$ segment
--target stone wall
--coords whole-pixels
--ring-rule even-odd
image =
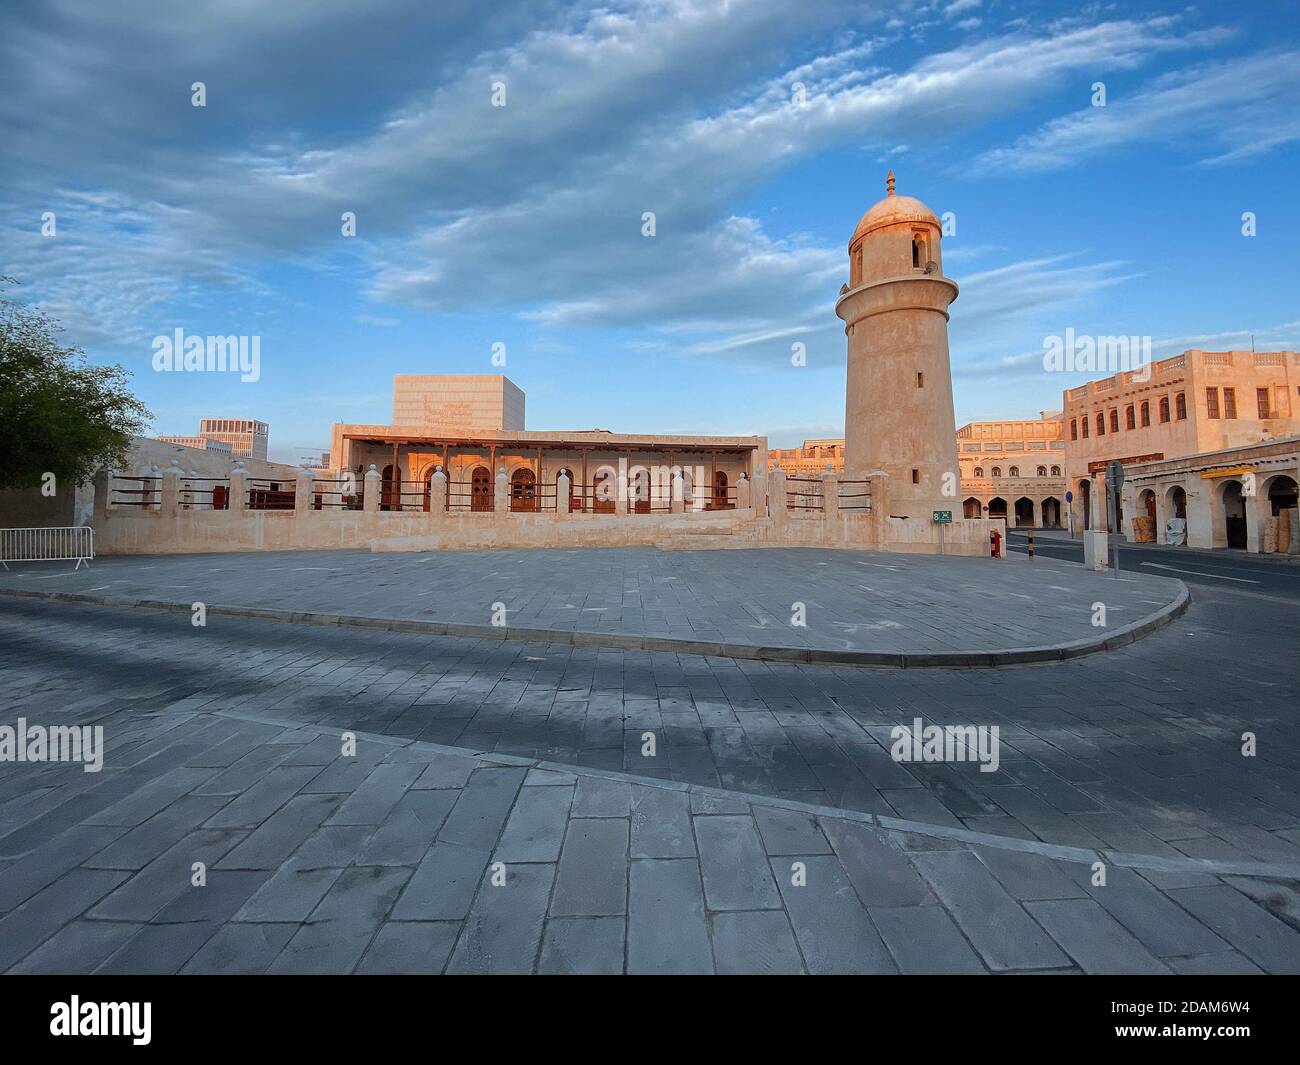
[[[366,548],[376,551],[398,551],[635,546],[681,549],[796,546],[923,552],[937,552],[937,527],[926,517],[897,517],[876,509],[841,510],[838,478],[828,475],[819,480],[825,506],[819,509],[793,509],[783,505],[788,492],[782,475],[737,483],[737,507],[725,510],[692,510],[676,484],[671,513],[629,514],[626,498],[618,500],[616,514],[569,513],[567,483],[559,487],[554,511],[522,513],[509,510],[509,482],[503,475],[497,478],[492,512],[445,511],[446,477],[435,474],[429,510],[381,511],[380,475],[372,469],[364,481],[363,509],[313,508],[318,485],[305,474],[294,481],[293,510],[248,510],[248,481],[240,472],[230,475],[229,509],[184,505],[186,480],[172,467],[162,476],[157,506],[126,507],[109,504],[109,475],[101,475],[96,484],[94,522],[99,554],[165,554],[240,551]],[[944,529],[946,553],[987,556],[990,529],[1003,527],[1002,521],[959,520]]]

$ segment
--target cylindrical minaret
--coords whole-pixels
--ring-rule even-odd
[[[848,344],[845,429],[845,478],[861,478],[877,470],[886,471],[889,513],[929,519],[931,510],[954,510],[954,519],[961,519],[960,501],[956,494],[959,477],[947,331],[949,305],[958,295],[958,285],[942,275],[940,220],[915,198],[895,195],[893,171],[887,176],[887,195],[862,216],[849,243],[850,279],[836,306],[836,314],[845,321]],[[944,494],[945,474],[952,494]]]

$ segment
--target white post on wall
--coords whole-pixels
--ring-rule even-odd
[[[558,515],[566,515],[570,514],[571,493],[571,480],[567,472],[562,471],[557,475],[556,490],[556,510]]]
[[[295,512],[300,513],[310,511],[314,504],[314,484],[315,476],[312,471],[304,467],[298,470],[295,485]]]
[[[839,515],[838,488],[838,478],[832,470],[827,470],[821,475],[822,489],[822,510],[825,520],[838,519]]]
[[[430,479],[430,514],[436,519],[442,519],[447,512],[448,477],[439,464]]]
[[[175,515],[179,513],[180,491],[183,473],[176,461],[172,459],[172,464],[163,471],[161,483],[161,500],[160,509],[164,515]]]
[[[238,460],[229,475],[229,488],[228,509],[232,512],[243,513],[247,508],[248,495],[247,476],[248,472],[243,465],[242,460]]]
[[[495,479],[494,498],[495,512],[499,515],[507,513],[509,509],[510,488],[504,465],[499,471]]]
[[[382,476],[377,469],[376,464],[371,463],[364,477],[363,498],[363,510],[367,512],[378,512],[380,508],[382,487]]]
[[[630,466],[626,459],[619,459],[618,472],[616,476],[615,513],[619,515],[627,515],[632,508],[630,505],[631,499],[634,488],[634,481],[632,477]]]
[[[746,478],[750,484],[750,495],[751,505],[755,510],[757,516],[766,516],[766,502],[769,489],[769,479],[761,469],[755,471]]]
[[[672,474],[670,508],[671,513],[685,513],[685,481],[680,467],[675,467]]]
[[[771,516],[775,525],[779,528],[783,527],[786,523],[788,515],[787,510],[787,481],[785,471],[779,466],[772,471],[770,479],[770,506]]]
[[[737,509],[748,509],[752,507],[753,503],[752,485],[746,474],[742,471],[737,482],[736,487],[737,496],[736,503]]]

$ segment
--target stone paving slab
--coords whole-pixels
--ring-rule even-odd
[[[1154,857],[1300,862],[1300,750],[1292,701],[1300,611],[1266,613],[1245,597],[1205,598],[1177,626],[1103,658],[1006,670],[860,670],[351,631],[224,619],[196,629],[187,615],[0,598],[0,721],[62,709],[82,720],[130,707],[137,722],[109,739],[109,760],[128,767],[128,776],[31,790],[0,772],[0,862],[86,819],[133,820],[184,780],[195,783],[168,815],[177,819],[208,798],[238,799],[168,826],[158,850],[127,825],[118,861],[133,869],[206,822],[248,832],[295,788],[298,802],[275,810],[288,842],[315,814],[303,797],[349,795],[368,778],[376,757],[368,751],[346,762],[302,725],[345,729],[544,761],[558,774],[577,766],[761,794],[945,828],[1076,847]],[[928,722],[998,726],[1002,739],[998,772],[983,774],[975,764],[896,763],[890,755],[892,729],[919,716]],[[465,755],[445,754],[415,775],[395,766],[384,789],[373,781],[361,795],[419,821],[410,793],[465,785],[474,765]],[[635,822],[637,857],[694,857],[685,815],[659,801],[655,814]],[[628,816],[634,794],[626,782],[617,787],[582,783],[575,792],[573,816]],[[201,709],[274,717],[282,726],[225,718],[179,728],[185,714]],[[338,822],[375,819],[355,800]],[[1259,740],[1254,756],[1243,758],[1241,738],[1247,730]],[[1260,669],[1242,669],[1242,640]],[[690,813],[733,813],[723,804]]]
[[[405,554],[350,551],[105,557],[78,572],[16,565],[0,576],[0,589],[89,597],[118,605],[171,603],[188,613],[197,601],[214,614],[240,612],[306,624],[396,627],[466,637],[515,638],[650,651],[676,651],[795,661],[839,661],[891,666],[985,666],[1054,659],[1118,647],[1172,619],[1187,603],[1187,590],[1177,579],[1134,572],[1116,580],[1058,560],[988,559],[809,549],[662,552],[651,548],[450,552]],[[1105,624],[1097,625],[1097,603],[1105,604]]]
[[[1113,854],[984,836],[968,840],[938,826],[885,824],[870,814],[413,741],[224,710],[144,710],[121,706],[90,715],[51,715],[102,726],[109,740],[128,732],[151,746],[141,762],[109,758],[96,804],[82,800],[83,768],[71,763],[0,764],[0,780],[66,795],[78,818],[50,821],[44,840],[5,833],[27,843],[0,872],[0,969],[11,972],[600,973],[1185,972],[1300,972],[1300,867],[1255,862],[1244,876],[1234,862],[1167,858],[1121,868]],[[138,868],[104,869],[105,856],[120,851],[124,828],[102,815],[120,801],[108,784],[127,778],[189,782],[132,830],[174,835],[177,825],[240,822],[241,828],[195,828]],[[204,776],[178,777],[176,769],[202,768],[221,750],[264,768],[238,792],[198,795]],[[312,753],[315,776],[332,775],[327,804],[302,776],[281,777],[269,791],[260,786],[278,770],[268,747]],[[656,810],[674,829],[636,842],[636,818]],[[1171,869],[1196,878],[1193,885],[1160,883]],[[356,774],[331,772],[343,762],[360,766]],[[337,824],[324,809],[355,812]]]

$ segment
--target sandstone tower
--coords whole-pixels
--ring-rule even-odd
[[[848,344],[845,429],[845,478],[860,478],[878,470],[885,470],[889,514],[929,519],[931,510],[954,510],[954,520],[961,520],[961,508],[955,485],[958,472],[947,326],[949,305],[958,295],[958,285],[942,275],[940,221],[921,201],[896,194],[893,171],[888,172],[886,196],[863,215],[849,243],[850,279],[836,306],[836,314],[845,321]],[[952,474],[953,495],[944,495],[944,474]]]

